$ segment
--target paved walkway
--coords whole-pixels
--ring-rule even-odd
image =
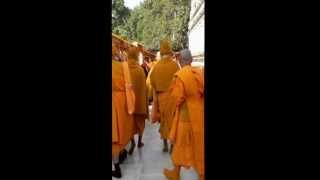
[[[158,131],[159,127],[159,124],[152,124],[148,121],[146,121],[146,125],[144,135],[142,140],[145,145],[141,149],[136,148],[134,151],[132,156],[128,155],[128,158],[120,166],[122,170],[122,176],[121,180],[167,180],[163,174],[163,169],[166,168],[172,169],[173,167],[170,157],[170,154],[162,152],[162,148],[163,146],[161,138],[160,140],[160,135]],[[192,169],[187,170],[183,168],[181,170],[181,180],[199,180],[196,172]],[[117,180],[117,178],[112,178],[112,180]],[[136,143],[138,137],[136,135]]]

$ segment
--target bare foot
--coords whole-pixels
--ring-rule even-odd
[[[180,179],[179,174],[179,172],[174,170],[169,170],[165,168],[163,173],[164,173],[165,176],[170,180],[179,180]]]
[[[205,180],[204,175],[200,175],[200,180]]]

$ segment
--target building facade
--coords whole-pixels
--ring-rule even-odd
[[[189,43],[189,48],[191,52],[194,57],[194,61],[197,63],[204,63],[204,53],[205,49],[204,40],[205,33],[204,28],[205,8],[205,1],[203,0],[191,0],[191,6],[190,15],[188,35]]]

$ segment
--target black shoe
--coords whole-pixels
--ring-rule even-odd
[[[138,144],[138,148],[142,148],[144,145],[145,144],[141,142],[139,143]]]
[[[128,151],[124,150],[120,152],[119,157],[119,163],[122,164],[123,162],[127,157],[127,152]]]
[[[112,177],[119,178],[123,177],[122,176],[121,171],[119,164],[120,163],[116,164],[115,165],[115,171],[112,171]]]
[[[165,146],[164,145],[163,152],[168,152],[168,148],[169,147]]]
[[[168,144],[166,140],[164,140],[164,143],[163,152],[168,152],[169,151]]]
[[[132,155],[135,148],[136,144],[132,144],[129,150],[128,154],[131,155]]]

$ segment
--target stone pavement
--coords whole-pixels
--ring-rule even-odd
[[[161,138],[160,140],[160,135],[158,131],[159,127],[159,124],[151,124],[147,119],[144,135],[143,137],[144,147],[139,149],[136,147],[134,151],[132,156],[128,155],[128,158],[124,162],[124,163],[120,165],[122,172],[122,176],[121,180],[167,180],[163,174],[163,169],[166,168],[172,169],[173,167],[170,157],[170,154],[162,152],[162,148],[163,146]],[[181,170],[181,180],[198,180],[198,177],[196,173],[192,168],[188,170],[183,168]],[[112,178],[112,180],[117,180],[117,178]],[[138,137],[136,135],[136,143]]]

